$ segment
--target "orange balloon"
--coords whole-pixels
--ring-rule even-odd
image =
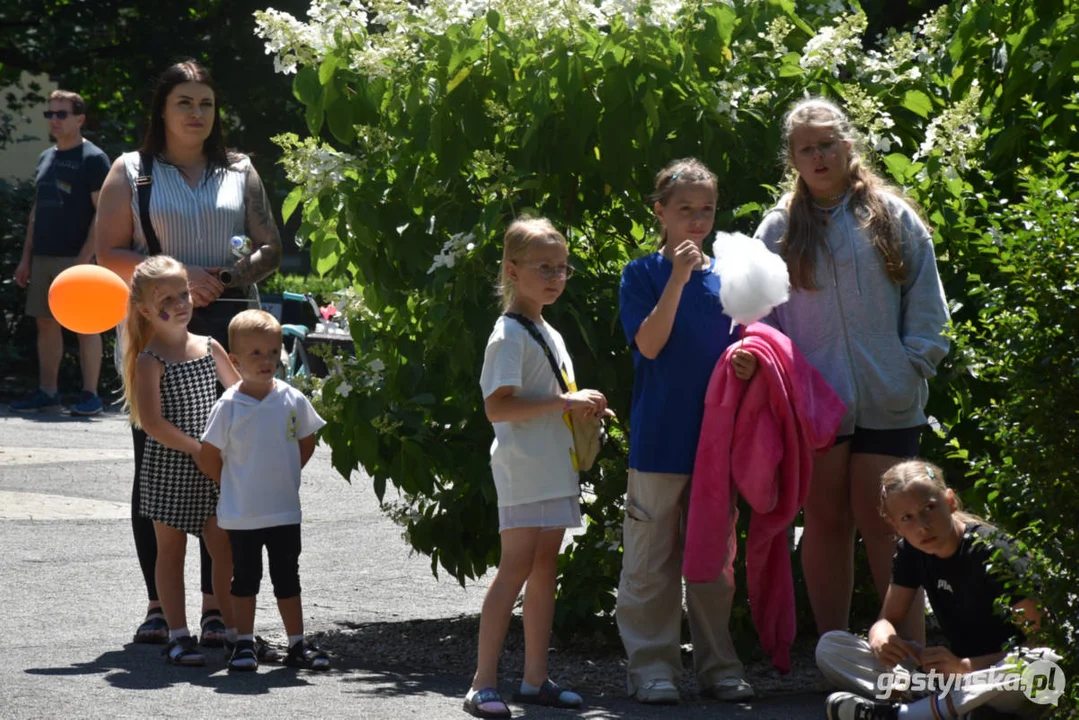
[[[112,271],[97,265],[84,264],[70,267],[59,274],[50,286],[48,297],[50,309],[54,317],[63,327],[80,334],[97,334],[112,329],[123,320],[126,314],[129,291],[125,282]]]

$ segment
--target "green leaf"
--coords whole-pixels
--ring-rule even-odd
[[[305,119],[309,132],[314,136],[318,136],[322,127],[323,119],[323,113],[320,101],[319,103],[308,105],[305,112]]]
[[[496,10],[492,9],[487,12],[486,17],[487,24],[490,29],[494,31],[498,31],[501,25],[501,16]]]
[[[320,238],[314,239],[311,244],[311,257],[312,263],[316,271],[320,275],[325,275],[335,268],[339,259],[338,251],[339,242],[337,237],[327,234]]]
[[[907,109],[923,118],[928,118],[930,113],[933,109],[933,103],[930,97],[921,91],[912,89],[906,92],[902,102],[902,106]]]
[[[338,97],[326,110],[326,118],[330,131],[339,142],[347,144],[351,143],[355,135],[355,125],[352,114],[352,106],[347,97]]]
[[[311,105],[317,105],[321,103],[322,91],[322,85],[319,78],[319,73],[311,67],[303,67],[298,72],[293,84],[293,89],[295,97],[310,109]]]
[[[891,174],[896,180],[903,181],[911,167],[911,160],[904,155],[899,153],[893,153],[883,157],[883,162]]]
[[[303,189],[300,187],[294,187],[286,197],[282,205],[282,219],[286,224],[298,206],[303,196]]]
[[[472,68],[469,64],[459,70],[453,78],[449,82],[447,86],[447,94],[451,93],[471,74]]]
[[[330,53],[324,59],[319,68],[318,74],[318,78],[321,85],[326,85],[331,81],[338,66],[340,57],[335,53]]]

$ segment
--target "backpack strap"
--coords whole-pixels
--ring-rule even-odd
[[[553,352],[533,321],[519,313],[505,313],[506,317],[513,319],[520,323],[528,332],[535,341],[541,346],[554,373],[559,386],[563,393],[568,393],[569,389],[563,376]]]
[[[160,242],[153,228],[150,217],[149,207],[153,180],[152,176],[153,162],[153,154],[140,150],[139,155],[140,160],[139,173],[135,181],[138,198],[140,222],[150,255],[156,255],[161,254],[162,250]]]

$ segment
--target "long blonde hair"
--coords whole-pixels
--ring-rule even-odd
[[[661,205],[666,206],[671,196],[678,187],[684,185],[696,184],[709,185],[718,195],[718,178],[709,168],[696,158],[690,157],[673,160],[656,174],[654,191],[648,198],[653,204],[657,202]],[[663,249],[667,240],[665,228],[661,228],[659,246]]]
[[[129,413],[132,424],[137,427],[142,427],[135,387],[136,381],[136,364],[138,356],[146,347],[153,335],[152,323],[139,311],[143,307],[150,307],[153,299],[153,288],[163,279],[188,277],[184,268],[180,262],[166,255],[154,255],[139,263],[133,272],[126,319],[124,325],[122,372],[124,407]]]
[[[945,482],[943,472],[937,465],[922,459],[915,458],[898,463],[889,468],[883,475],[879,507],[879,513],[883,518],[888,519],[886,503],[889,497],[905,492],[912,483],[921,483],[932,486],[943,496],[949,489]],[[989,522],[978,516],[963,510],[960,498],[956,494],[954,515],[964,523],[977,522],[989,527],[993,527]]]
[[[806,126],[831,128],[840,142],[848,143],[850,147],[848,167],[850,203],[863,228],[868,228],[871,241],[881,255],[889,279],[898,285],[905,281],[906,275],[901,249],[900,231],[887,206],[885,193],[905,199],[900,191],[887,183],[864,162],[858,134],[842,110],[832,102],[819,98],[810,98],[797,103],[784,118],[784,156],[789,169],[794,170],[794,149],[791,144],[793,131]],[[791,198],[788,204],[789,219],[786,233],[780,243],[780,252],[788,266],[792,287],[807,290],[817,290],[814,278],[817,249],[825,244],[824,220],[820,212],[815,208],[813,198],[804,179],[795,171]]]
[[[504,236],[503,258],[500,267],[497,288],[502,301],[503,310],[508,310],[515,300],[515,287],[506,275],[506,265],[511,262],[517,262],[524,258],[530,245],[538,240],[554,240],[566,245],[566,239],[547,218],[521,217],[512,222],[507,229]]]

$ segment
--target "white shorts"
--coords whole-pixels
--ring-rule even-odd
[[[500,531],[517,528],[536,527],[545,530],[573,528],[581,526],[581,515],[578,497],[572,496],[516,505],[498,507]]]

